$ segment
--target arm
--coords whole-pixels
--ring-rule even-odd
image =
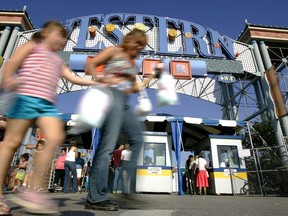
[[[196,174],[196,171],[198,167],[198,164],[195,164],[194,170],[194,174]]]
[[[152,73],[142,82],[136,82],[136,76],[135,74],[131,76],[131,77],[132,88],[124,92],[128,93],[134,93],[138,92],[142,89],[146,87],[152,79],[157,78],[159,78],[160,74],[164,69],[164,65],[161,61],[161,63],[158,63],[156,67],[154,69]],[[157,71],[155,70],[158,69]]]
[[[24,163],[24,168],[27,169],[29,165],[27,161]]]
[[[30,144],[26,144],[26,149],[36,149],[36,145]]]
[[[78,149],[75,147],[74,146],[75,158],[78,158]]]
[[[63,65],[62,71],[62,75],[64,78],[72,83],[85,86],[90,85],[94,85],[98,83],[93,80],[90,80],[75,76],[73,72],[65,65]]]
[[[208,169],[209,167],[209,165],[206,160],[205,168]]]

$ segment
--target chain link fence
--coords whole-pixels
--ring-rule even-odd
[[[258,148],[250,149],[251,155],[250,157],[245,157],[245,161],[247,172],[248,181],[246,183],[243,187],[243,193],[249,195],[254,196],[288,196],[288,168],[283,166],[283,162],[279,154],[279,147],[262,147]]]

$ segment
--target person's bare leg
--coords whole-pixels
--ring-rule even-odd
[[[0,197],[3,196],[3,185],[14,155],[20,145],[25,134],[32,122],[31,120],[30,120],[9,119],[7,125],[4,139],[0,146],[0,151],[2,156],[0,158],[0,165],[1,163],[0,170]]]
[[[202,187],[199,187],[199,194],[202,195]]]
[[[25,187],[29,186],[28,185],[30,174],[31,173],[26,173],[24,178],[22,186]]]
[[[63,143],[65,137],[64,130],[64,126],[62,120],[59,119],[54,117],[42,117],[38,119],[36,123],[40,127],[42,132],[45,136],[46,144],[41,155],[36,156],[35,158],[35,162],[33,166],[33,170],[35,175],[39,177],[37,178],[33,178],[32,181],[32,185],[30,186],[34,187],[38,185],[42,185],[42,183],[44,179],[44,175],[53,158],[57,148]]]
[[[82,191],[81,184],[81,178],[77,178],[78,188],[78,192],[82,193],[80,192]]]
[[[204,195],[206,195],[206,192],[207,188],[205,186],[204,188]]]

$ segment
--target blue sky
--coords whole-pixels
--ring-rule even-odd
[[[133,0],[111,0],[107,1],[87,0],[78,1],[64,0],[4,0],[0,0],[0,9],[13,10],[22,10],[23,6],[26,5],[28,14],[33,24],[36,28],[40,28],[42,24],[51,19],[56,19],[62,22],[75,17],[100,14],[119,13],[128,13],[145,14],[168,17],[190,21],[203,26],[205,28],[210,28],[233,39],[237,39],[245,27],[245,18],[249,23],[262,25],[288,27],[287,17],[286,16],[288,5],[288,0],[274,0],[272,6],[257,0],[251,0],[233,1],[229,0],[207,1],[177,0],[147,0],[143,1]],[[193,98],[193,103],[188,109],[192,111],[190,116],[194,117],[211,118],[222,118],[221,107],[215,105],[205,101]],[[159,112],[166,112],[165,108]]]
[[[68,19],[76,17],[97,14],[120,13],[137,13],[154,15],[181,19],[193,22],[201,25],[205,28],[211,28],[217,31],[222,35],[226,35],[233,39],[237,38],[245,27],[245,19],[254,24],[288,27],[287,16],[288,0],[274,0],[267,4],[258,0],[247,0],[237,1],[225,0],[211,1],[173,0],[144,0],[140,1],[136,0],[111,0],[107,1],[87,0],[78,1],[64,0],[0,0],[0,9],[21,10],[26,4],[29,16],[35,27],[38,28],[46,21],[52,19],[56,19],[63,22]]]

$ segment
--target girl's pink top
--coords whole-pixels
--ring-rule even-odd
[[[51,51],[44,47],[39,43],[25,59],[22,64],[18,72],[19,79],[21,77],[21,82],[19,86],[16,91],[17,93],[22,95],[31,96],[44,99],[50,102],[55,103],[55,99],[58,81],[61,76],[62,67],[64,63],[62,59],[54,52]]]

